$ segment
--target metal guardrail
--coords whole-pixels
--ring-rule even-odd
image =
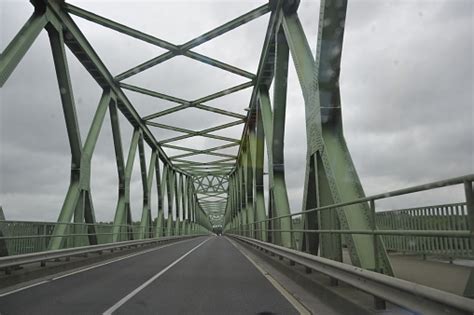
[[[470,299],[436,289],[406,281],[332,260],[312,255],[269,243],[246,237],[235,235],[228,235],[231,237],[289,260],[310,269],[350,285],[357,289],[389,302],[407,309],[416,313],[425,314],[472,314],[474,311],[474,301]]]
[[[3,269],[9,272],[10,268],[39,262],[43,263],[48,260],[64,258],[92,253],[98,253],[109,250],[114,250],[129,247],[151,245],[151,244],[191,238],[204,235],[205,234],[199,235],[175,236],[141,240],[126,241],[106,244],[86,246],[41,252],[10,256],[0,257],[0,269]]]
[[[303,233],[313,234],[346,235],[352,234],[371,235],[373,240],[374,253],[381,238],[394,237],[409,239],[419,239],[428,238],[435,241],[430,252],[442,256],[446,254],[451,258],[461,257],[466,258],[472,258],[474,238],[474,192],[472,188],[474,180],[474,173],[465,176],[457,177],[387,192],[340,203],[314,208],[244,224],[239,222],[235,225],[227,227],[224,232],[245,236],[250,236],[262,240],[262,233],[267,233],[266,238],[275,240],[277,234],[289,236],[293,248],[300,250],[301,246],[294,239],[301,241]],[[462,224],[450,224],[446,226],[439,224],[431,224],[429,229],[418,229],[412,224],[406,226],[401,224],[396,228],[377,226],[377,215],[375,202],[379,200],[421,192],[454,185],[464,185],[466,200],[463,204],[464,208],[460,210],[465,217]],[[368,230],[346,229],[295,229],[291,220],[291,229],[280,229],[282,218],[299,218],[299,221],[305,221],[309,213],[331,211],[346,208],[351,210],[351,205],[366,203],[369,207],[369,216],[370,226]],[[434,209],[431,213],[438,213],[452,218],[455,212]],[[458,239],[455,246],[452,239]]]
[[[89,236],[95,236],[98,244],[106,244],[114,242],[113,235],[115,230],[118,226],[118,241],[124,241],[141,239],[140,235],[144,235],[147,239],[156,237],[156,229],[152,225],[152,230],[141,233],[144,228],[139,223],[127,225],[115,225],[111,223],[72,223],[7,220],[0,220],[0,248],[5,247],[4,255],[0,251],[0,256],[7,256],[24,254],[44,251],[48,250],[48,246],[52,238],[62,238],[62,248],[72,248],[90,245],[89,240]],[[57,225],[62,225],[66,226],[64,235],[54,236],[53,231]],[[186,231],[181,231],[183,235],[190,235],[200,231],[192,230],[189,226]],[[163,227],[160,235],[166,235],[167,231],[167,227]],[[94,227],[95,233],[90,233],[90,227]],[[173,227],[177,223],[173,223]]]

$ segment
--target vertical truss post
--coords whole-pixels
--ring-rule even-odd
[[[130,231],[132,223],[130,207],[130,185],[133,168],[140,135],[139,128],[134,129],[131,141],[124,172],[120,170],[123,168],[123,155],[120,136],[118,126],[118,117],[117,117],[116,109],[111,111],[112,128],[116,130],[113,134],[119,177],[119,194],[114,218],[113,237],[114,242],[133,238],[133,231]]]
[[[275,85],[275,94],[278,105],[275,105],[278,110],[277,120],[275,120],[272,111],[267,88],[260,89],[259,94],[259,112],[262,118],[263,125],[267,148],[269,177],[270,201],[270,205],[269,218],[287,215],[290,213],[289,204],[284,175],[284,168],[283,153],[284,145],[284,131],[286,99],[286,91],[277,91],[277,85]],[[271,233],[274,237],[272,241],[277,244],[290,248],[292,247],[291,232],[280,232]],[[287,231],[291,230],[291,217],[287,217],[271,221],[272,229]],[[280,75],[275,82],[281,88],[285,88],[285,78],[283,69],[277,66]],[[284,55],[282,54],[280,60],[281,66],[284,66]],[[275,126],[279,130],[274,130]],[[276,142],[276,147],[273,146]]]
[[[143,146],[143,142],[141,138],[139,145],[139,149],[142,171],[142,180],[144,180],[143,187],[143,206],[141,219],[140,224],[140,239],[152,237],[152,230],[151,207],[151,192],[152,188],[153,178],[155,172],[157,153],[155,150],[152,151],[148,173],[146,173],[146,165],[145,154]]]
[[[182,234],[187,236],[188,232],[188,217],[187,190],[187,176],[183,175],[182,179],[181,188],[181,193],[182,213]]]
[[[246,190],[245,192],[246,198],[246,208],[248,236],[251,237],[255,237],[254,230],[255,230],[254,223],[255,219],[254,215],[254,198],[253,194],[254,190],[254,174],[252,158],[252,147],[255,140],[255,129],[256,128],[252,127],[249,129],[249,133],[247,137],[247,149],[245,157],[244,155],[245,163],[244,176],[246,184],[245,186]]]
[[[467,215],[468,221],[468,225],[471,237],[470,238],[470,245],[471,251],[474,251],[474,189],[472,181],[464,181],[464,188],[465,194]],[[470,274],[465,287],[463,295],[470,298],[474,298],[474,272],[471,268]]]
[[[193,198],[192,189],[193,181],[191,177],[188,177],[187,184],[187,209],[188,229],[188,234],[192,234],[193,232]]]
[[[302,89],[305,103],[306,129],[308,144],[308,159],[306,176],[313,176],[306,179],[305,191],[307,202],[315,199],[317,206],[321,206],[361,198],[364,194],[343,135],[339,86],[340,65],[347,4],[347,0],[329,1],[321,0],[318,40],[315,60],[313,57],[300,22],[294,9],[287,10],[283,15],[282,24]],[[359,204],[336,210],[337,218],[328,212],[319,216],[319,227],[338,229],[341,224],[343,229],[370,229],[370,210],[367,204]],[[370,235],[348,235],[347,242],[352,262],[356,265],[368,269],[375,269],[376,259]],[[333,259],[340,260],[341,254],[340,243],[336,236],[321,236],[321,253]],[[381,266],[385,274],[393,274],[383,244],[380,239],[379,254],[382,261]]]
[[[165,210],[164,204],[165,198],[168,198],[168,188],[169,190],[168,181],[168,177],[169,167],[168,165],[164,163],[163,166],[163,173],[161,179],[161,186],[160,184],[161,189],[160,193],[159,198],[161,202],[162,211],[158,213],[157,224],[156,229],[160,236],[167,236],[166,229],[167,231],[167,224],[165,221],[164,213],[166,212],[169,213],[169,204]]]
[[[183,209],[184,205],[182,201],[183,201],[183,194],[182,190],[183,186],[183,175],[179,173],[177,174],[178,178],[176,182],[175,181],[176,193],[175,197],[176,199],[176,214],[175,231],[175,235],[182,235],[182,223],[184,221],[182,217],[183,213]]]
[[[119,120],[118,116],[116,100],[109,105],[109,112],[111,121],[111,125],[116,161],[118,176],[118,196],[116,209],[114,219],[112,233],[112,238],[113,242],[118,242],[116,241],[122,240],[121,233],[125,232],[121,226],[125,220],[124,221],[125,197],[125,188],[126,184],[125,177],[125,166]]]
[[[274,201],[273,202],[278,212],[277,216],[290,214],[289,200],[287,191],[285,177],[284,148],[285,121],[287,90],[288,70],[289,50],[282,29],[277,29],[275,38],[276,46],[274,85],[274,101],[273,116],[272,139],[271,151],[272,155],[272,166],[270,170],[273,183],[271,184],[272,188]],[[292,236],[290,232],[282,232],[281,237],[282,245],[288,247],[293,247]],[[280,227],[284,230],[292,230],[291,218],[285,218],[280,220]]]
[[[80,169],[82,153],[82,143],[78,123],[74,99],[64,44],[63,34],[61,29],[57,29],[50,25],[48,31],[59,88],[68,137],[71,154],[71,178],[69,187],[58,218],[59,224],[54,227],[53,236],[49,244],[49,249],[57,249],[61,248],[64,241],[64,235],[67,234],[68,224],[71,220],[73,216],[81,194],[80,185]]]
[[[232,212],[231,219],[233,232],[235,233],[237,228],[238,228],[237,222],[238,206],[239,201],[238,200],[238,188],[236,184],[236,173],[234,173],[231,178],[232,190],[233,197],[232,198]]]
[[[163,236],[163,213],[164,209],[163,208],[162,181],[160,169],[160,159],[159,154],[158,152],[156,156],[155,167],[155,172],[157,191],[158,205],[156,221],[155,226],[155,232],[154,234],[155,238],[159,238],[159,237]]]
[[[192,178],[189,183],[188,193],[189,197],[188,199],[189,201],[189,206],[190,224],[190,233],[193,234],[195,233],[195,212],[194,193],[194,181]]]
[[[180,216],[181,208],[179,190],[179,181],[180,173],[176,172],[175,174],[174,183],[174,189],[175,209],[175,214],[176,220],[174,223],[174,230],[173,235],[179,235],[180,231],[179,232],[180,224]]]
[[[305,181],[304,185],[303,208],[305,210],[313,209],[318,207],[318,178],[316,175],[316,157],[313,155],[307,155],[306,162]],[[315,233],[308,233],[304,232],[303,234],[301,247],[303,251],[316,255],[318,254],[319,244],[319,235]],[[317,230],[319,227],[319,216],[317,212],[311,212],[310,213],[306,213],[302,216],[303,224],[305,230]]]
[[[247,208],[246,201],[246,186],[245,177],[246,161],[245,157],[247,151],[245,146],[243,152],[240,162],[238,176],[239,180],[240,200],[240,223],[242,230],[243,235],[248,235],[247,217],[246,208]]]
[[[56,225],[49,246],[50,249],[59,249],[62,245],[64,236],[67,232],[67,223],[71,222],[73,215],[75,223],[88,223],[87,230],[89,244],[97,244],[97,240],[95,228],[95,216],[90,192],[91,160],[107,109],[112,101],[112,95],[110,90],[104,90],[89,130],[84,146],[82,148],[74,101],[64,46],[64,40],[62,31],[50,26],[48,30],[58,82],[59,86],[70,146],[72,159],[71,164],[71,182],[57,222],[64,223]],[[75,233],[79,232],[78,227],[81,229],[80,233],[85,233],[79,225],[75,225]],[[83,242],[75,237],[75,245],[79,245]]]
[[[255,154],[254,162],[255,174],[255,203],[256,221],[262,221],[266,219],[264,191],[264,154],[265,138],[262,118],[260,112],[256,111],[256,117]],[[267,241],[267,222],[260,222],[257,228],[261,231],[258,234],[260,240]]]
[[[168,216],[166,226],[166,236],[172,236],[173,234],[173,207],[174,189],[175,171],[170,168],[168,168],[167,175],[167,193],[168,207],[167,212],[168,210]]]

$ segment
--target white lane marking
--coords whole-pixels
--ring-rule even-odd
[[[132,254],[110,261],[109,261],[95,265],[79,270],[63,275],[56,277],[51,279],[52,281],[67,277],[82,272],[93,269],[119,261],[133,257],[141,255],[161,249],[180,243],[190,240],[182,240],[184,241],[180,241],[173,243],[164,245],[157,248],[150,249],[142,252]]]
[[[2,297],[18,292],[25,290],[29,288],[33,287],[49,282],[48,280],[46,280],[36,283],[23,287],[17,289],[1,294],[0,293],[0,297]]]
[[[141,255],[161,249],[174,245],[193,240],[193,238],[188,239],[160,246],[159,247],[131,254],[111,260],[105,261],[107,262],[97,264],[66,274],[46,280],[41,281],[33,284],[0,294],[0,297],[3,297],[33,287],[47,283],[76,274],[93,269],[117,262],[126,259]]]
[[[265,270],[260,266],[249,256],[245,253],[232,241],[226,237],[226,238],[243,256],[247,258],[266,279],[280,292],[301,315],[311,315],[312,313],[308,311],[304,305],[300,302],[289,292],[276,280]]]
[[[120,300],[104,312],[103,315],[110,315],[121,306],[145,288],[162,275],[167,271],[177,264],[187,256],[197,249],[201,246],[211,238],[208,238],[187,252],[169,265],[165,268],[138,287]]]

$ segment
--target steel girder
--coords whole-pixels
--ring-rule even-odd
[[[347,1],[321,1],[318,39],[315,59],[313,57],[300,22],[295,11],[281,12],[283,30],[290,49],[301,86],[305,103],[306,125],[308,144],[307,167],[305,185],[305,208],[307,209],[356,199],[365,196],[343,135],[339,83],[340,67]],[[344,229],[370,229],[370,210],[367,204],[359,204],[332,211],[321,212],[318,217],[306,217],[307,226],[317,223],[320,229],[336,229],[340,226]],[[350,235],[346,238],[353,264],[368,269],[378,269],[387,274],[393,273],[382,242],[379,236],[377,256],[375,256],[372,237],[363,235]],[[315,252],[318,240],[321,247],[320,252],[322,256],[336,260],[342,260],[340,236],[327,234],[320,236],[320,240],[312,239],[305,249]]]

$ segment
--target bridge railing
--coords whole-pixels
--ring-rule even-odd
[[[225,232],[233,234],[261,239],[262,231],[266,233],[266,239],[278,245],[274,240],[278,240],[277,234],[290,234],[292,247],[298,250],[304,250],[305,246],[303,239],[309,240],[308,234],[345,236],[350,235],[366,235],[372,238],[375,253],[377,253],[378,243],[382,241],[387,249],[404,252],[413,252],[428,255],[443,256],[453,258],[467,258],[474,259],[473,247],[474,223],[474,195],[473,188],[474,174],[463,176],[389,192],[331,205],[315,208],[245,224],[239,224],[235,227],[230,228]],[[375,201],[455,185],[464,185],[466,201],[461,203],[406,209],[376,213]],[[309,229],[305,228],[309,213],[317,212],[321,213],[342,210],[343,208],[352,209],[351,205],[367,203],[370,209],[370,215],[371,229]],[[291,229],[279,229],[281,219],[291,217]],[[379,266],[375,266],[376,271]]]
[[[439,230],[442,231],[465,231],[469,230],[467,207],[465,202],[456,203],[387,211],[379,212],[376,215],[377,228],[381,230],[402,230],[407,229],[421,231]],[[463,258],[474,259],[474,253],[468,238],[452,237],[407,236],[399,235],[384,235],[382,237],[387,250],[405,253],[412,253],[416,254],[443,257],[451,259],[458,258]]]
[[[153,224],[151,229],[147,227],[148,231],[145,233],[141,233],[144,228],[138,223],[130,225],[115,225],[111,223],[98,223],[94,224],[80,223],[70,223],[27,221],[0,220],[0,250],[0,256],[8,256],[47,251],[52,238],[62,238],[62,248],[70,248],[81,247],[90,245],[89,237],[96,237],[98,244],[104,244],[113,243],[114,227],[119,227],[119,241],[138,240],[143,234],[145,238],[155,238],[161,236],[167,235],[167,226],[163,227],[161,232],[157,237],[156,224]],[[57,225],[66,225],[66,230],[65,234],[56,236],[53,233]],[[202,232],[190,227],[185,230],[180,231],[179,235],[190,235]],[[174,227],[176,222],[172,222]]]

